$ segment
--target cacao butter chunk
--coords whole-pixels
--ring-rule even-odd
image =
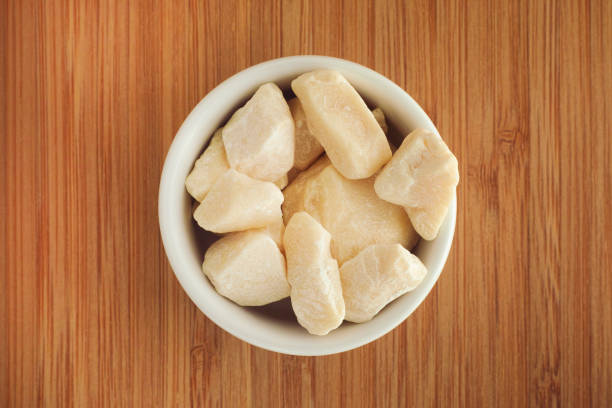
[[[299,175],[284,191],[285,200],[282,206],[283,216],[286,223],[296,212],[305,211],[320,223],[332,235],[331,252],[340,265],[357,254],[366,247],[373,244],[391,244],[398,243],[412,250],[419,238],[403,208],[380,199],[376,194],[373,187],[375,177],[359,180],[350,180],[342,176],[324,156],[307,170]]]
[[[222,135],[227,157],[230,167],[251,177],[265,181],[276,181],[285,175],[293,166],[294,154],[294,123],[288,106],[280,89],[274,83],[268,83],[261,86],[244,106],[235,112],[223,129]]]
[[[209,145],[204,152],[195,163],[194,168],[188,176],[185,182],[187,191],[200,203],[217,180],[229,167],[221,135],[221,128],[214,133]]]
[[[257,231],[243,231],[229,234],[223,237],[210,246],[206,253],[202,268],[204,273],[209,279],[218,293],[243,306],[259,306],[274,302],[289,296],[290,290],[286,275],[285,259],[276,244],[267,234]]]
[[[459,180],[458,161],[438,134],[422,129],[416,129],[407,136],[393,156],[391,160],[378,175],[375,182],[375,190],[379,197],[389,202],[403,206],[406,210],[415,229],[425,240],[433,240],[437,235],[440,227],[445,218]]]
[[[320,224],[305,212],[298,212],[291,219],[286,227],[284,238],[284,244],[287,263],[287,274],[291,289],[290,297],[293,309],[300,324],[312,334],[319,335],[324,335],[336,328],[341,324],[345,314],[345,309],[337,262],[332,257],[330,251],[330,244],[331,236]]]
[[[442,206],[430,205],[431,206],[420,207],[404,207],[406,212],[413,223],[419,235],[426,240],[432,240],[436,238],[448,211],[448,207],[447,205],[443,211]],[[452,194],[444,198],[441,194],[440,197],[441,202],[446,202],[450,203],[452,199]]]
[[[288,102],[295,126],[295,144],[294,167],[300,170],[304,170],[322,154],[324,150],[322,146],[312,134],[308,128],[307,121],[304,111],[298,98],[294,98],[288,101]]]
[[[387,124],[385,115],[381,108],[376,107],[372,112],[377,122],[385,134],[386,136],[388,133],[388,126]]]
[[[370,320],[385,306],[398,297],[416,288],[422,281],[427,273],[427,269],[420,259],[398,244],[380,244],[368,246],[355,257],[344,263],[340,269],[341,282],[346,309],[345,320],[358,323]]]
[[[288,103],[294,120],[295,128],[295,144],[294,167],[300,170],[304,170],[314,162],[325,150],[309,130],[305,114],[301,104],[298,98],[292,98]],[[387,134],[388,129],[384,113],[380,108],[376,108],[372,112],[377,122],[385,134]]]
[[[280,207],[283,201],[283,194],[277,186],[270,182],[261,181],[249,177],[230,168],[220,177],[193,214],[194,218],[203,229],[217,233],[222,233],[246,230],[254,228],[264,227],[277,221],[282,215]]]
[[[325,155],[320,158],[306,170],[299,173],[291,183],[283,190],[284,200],[282,208],[283,217],[286,225],[289,221],[294,212],[305,211],[304,202],[307,188],[312,184],[312,180],[323,170],[331,165],[331,163],[326,155]]]
[[[359,94],[339,72],[330,70],[317,70],[302,75],[292,81],[292,88],[301,103],[307,118],[308,127],[314,136],[324,148],[332,163],[343,176],[350,179],[361,179],[370,177],[378,171],[391,157],[391,151],[384,133],[371,112]]]

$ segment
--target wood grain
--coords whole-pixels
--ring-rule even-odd
[[[373,1],[187,1],[0,1],[0,388],[0,406],[452,406],[611,406],[612,400],[612,1]],[[382,339],[349,353],[318,358],[285,356],[252,347],[220,330],[191,304],[169,269],[158,233],[156,197],[164,156],[179,125],[193,106],[220,81],[248,66],[270,58],[296,54],[322,54],[347,58],[377,70],[403,87],[426,109],[459,159],[458,219],[454,245],[443,275],[426,301],[407,321]]]

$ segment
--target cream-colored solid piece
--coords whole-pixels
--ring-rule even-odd
[[[437,236],[440,227],[445,218],[459,180],[458,161],[438,134],[424,129],[416,129],[407,136],[390,161],[376,178],[375,189],[379,197],[394,204],[404,206],[416,231],[425,239],[432,240]]]
[[[260,231],[244,231],[226,235],[210,246],[206,253],[202,268],[204,273],[209,279],[217,291],[222,295],[243,306],[259,306],[274,302],[289,296],[290,289],[286,276],[286,267],[285,260],[276,243],[271,239],[269,235]]]
[[[220,176],[229,168],[229,164],[227,160],[222,138],[222,127],[216,131],[211,139],[210,144],[196,162],[193,169],[186,179],[185,184],[187,191],[199,202],[201,202]]]
[[[366,247],[355,257],[344,263],[340,269],[340,273],[346,310],[345,320],[358,323],[370,320],[383,308],[389,303],[398,297],[414,289],[420,284],[427,274],[427,269],[420,259],[398,244],[379,244]]]
[[[296,212],[306,210],[303,203],[306,190],[319,173],[326,168],[331,165],[329,158],[325,155],[321,157],[307,169],[299,173],[289,185],[283,190],[284,202],[282,207],[283,217],[286,225],[288,223],[292,215]]]
[[[228,169],[218,180],[194,213],[194,217],[200,226],[206,230],[219,233],[248,230],[248,229],[264,227],[276,222],[282,215],[280,207],[283,201],[283,194],[277,186],[270,182],[266,182],[254,179],[232,169]]]
[[[387,140],[384,133],[371,112],[359,94],[339,72],[331,70],[317,70],[302,75],[292,81],[292,88],[299,99],[306,115],[309,129],[325,150],[333,164],[343,176],[352,179],[368,178],[374,174],[390,159],[392,154]]]
[[[231,167],[251,177],[266,181],[277,181],[282,177],[292,168],[294,159],[294,125],[291,113],[280,89],[274,83],[268,83],[261,86],[244,106],[234,113],[223,129],[222,135],[228,161]]]
[[[372,111],[373,116],[374,114],[375,119],[385,134],[385,135],[388,134],[388,126],[386,120],[385,114],[381,108],[378,107],[373,110]]]
[[[300,170],[304,170],[318,158],[324,151],[323,147],[312,134],[309,129],[304,111],[298,98],[292,98],[288,102],[295,126],[295,144],[294,167]]]
[[[357,254],[366,247],[373,244],[389,244],[398,243],[412,250],[419,238],[403,208],[380,199],[373,189],[374,177],[360,180],[349,180],[342,176],[324,156],[307,170],[298,176],[284,191],[285,200],[282,206],[283,216],[286,222],[297,212],[305,211],[317,220],[332,236],[331,250],[334,257],[340,265]]]
[[[307,169],[324,151],[323,147],[313,135],[308,128],[307,119],[301,104],[298,98],[292,98],[288,103],[294,120],[295,128],[295,145],[294,168],[301,170]],[[384,113],[381,108],[375,108],[372,112],[377,122],[385,134],[389,131]]]
[[[294,215],[286,226],[284,242],[287,265],[287,274],[291,289],[291,303],[299,323],[312,334],[319,335],[325,335],[340,325],[345,315],[345,309],[337,261],[331,257],[330,244],[331,236],[318,222],[305,212],[299,212]]]

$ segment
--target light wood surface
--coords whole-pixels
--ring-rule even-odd
[[[172,2],[0,1],[0,407],[56,406],[370,406],[612,406],[612,1],[381,1],[357,4],[349,1],[182,1]],[[192,107],[219,82],[247,66],[281,55],[322,54],[350,59],[379,71],[408,91],[429,114],[460,162],[457,227],[453,249],[441,278],[422,306],[397,329],[370,345],[342,354],[319,358],[290,357],[254,348],[222,331],[195,308],[176,281],[163,252],[157,224],[157,191],[164,156],[179,126]]]

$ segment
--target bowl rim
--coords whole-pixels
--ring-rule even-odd
[[[398,326],[420,306],[437,281],[444,267],[451,248],[455,230],[456,218],[456,191],[444,222],[449,224],[447,229],[448,233],[445,237],[440,236],[435,239],[443,239],[442,246],[438,253],[440,257],[439,267],[434,271],[429,271],[432,277],[421,284],[419,295],[411,305],[398,313],[396,318],[364,336],[352,340],[348,343],[344,343],[316,351],[298,349],[280,345],[267,338],[249,336],[247,330],[239,327],[216,315],[198,296],[197,289],[183,270],[181,260],[176,252],[172,240],[172,218],[169,212],[169,198],[164,194],[169,188],[173,172],[192,134],[190,126],[212,101],[225,93],[244,77],[277,66],[307,63],[311,65],[332,66],[336,69],[347,68],[368,76],[384,85],[403,99],[401,103],[406,104],[420,116],[430,130],[439,133],[430,118],[412,97],[398,85],[383,75],[358,63],[334,57],[315,55],[300,55],[272,59],[249,67],[236,73],[223,81],[204,96],[191,111],[178,130],[166,154],[160,180],[158,199],[158,215],[163,247],[172,270],[183,289],[196,307],[218,326],[232,335],[250,344],[267,350],[290,355],[316,356],[334,354],[358,348],[383,336]]]

